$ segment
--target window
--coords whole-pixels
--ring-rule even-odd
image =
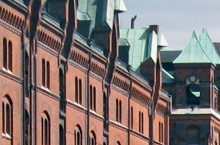
[[[75,102],[79,103],[77,104],[82,104],[82,82],[80,78],[79,80],[76,76],[75,79]]]
[[[131,116],[130,122],[131,120],[131,126],[130,126],[132,130],[133,128],[133,108],[132,106],[130,112],[131,110],[130,114],[131,112],[130,116],[131,114],[130,118]]]
[[[93,88],[91,84],[90,86],[90,109],[94,111],[96,111],[96,89],[94,86]]]
[[[144,121],[143,116],[143,112],[139,111],[139,132],[142,133],[143,133],[143,128],[144,122],[143,124]]]
[[[89,135],[90,139],[90,145],[96,145],[96,137],[94,132],[92,132],[94,131],[90,132],[90,137]]]
[[[82,133],[81,129],[79,125],[78,124],[75,128],[74,133],[74,145],[82,145]]]
[[[42,85],[47,88],[50,89],[50,64],[48,60],[47,62],[47,64],[43,58],[42,60]]]
[[[13,52],[11,51],[13,51],[12,46],[13,48],[12,43],[10,40],[8,43],[6,38],[4,38],[3,41],[3,67],[6,69],[11,71],[12,73],[12,60],[13,62],[12,56]]]
[[[43,58],[42,63],[42,85],[45,86],[45,60]]]
[[[41,121],[41,132],[42,140],[41,138],[42,144],[43,145],[50,145],[50,119],[48,114],[46,111],[42,114]]]
[[[164,129],[163,128],[163,123],[159,122],[159,142],[163,142]]]
[[[50,89],[50,64],[47,60],[47,88]]]
[[[201,92],[200,94],[200,89],[199,85],[193,84],[189,85],[186,87],[187,103],[186,101],[187,105],[198,105],[196,106],[200,105],[200,98]]]
[[[218,109],[218,104],[217,97],[215,97],[214,102],[214,109],[218,110],[216,109]]]
[[[59,125],[60,137],[60,145],[64,145],[64,133],[62,125]]]
[[[120,123],[122,123],[122,104],[121,100],[116,99],[116,121]]]
[[[8,137],[10,138],[12,134],[13,129],[12,125],[13,127],[13,111],[12,102],[9,96],[7,95],[3,98],[2,107],[2,133]]]
[[[25,123],[24,121],[25,125],[25,132],[24,130],[25,134],[25,144],[28,145],[29,143],[29,137],[30,139],[29,132],[29,126],[30,122],[29,121],[30,119],[28,111],[25,109]]]

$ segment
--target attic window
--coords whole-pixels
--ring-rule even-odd
[[[187,86],[186,89],[186,100],[187,100],[186,104],[188,105],[199,106],[200,104],[200,97],[201,95],[200,86],[196,84],[191,84]]]

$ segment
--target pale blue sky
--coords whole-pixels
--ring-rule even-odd
[[[166,38],[169,44],[171,49],[184,49],[187,45],[192,35],[192,32],[195,30],[198,36],[201,33],[203,28],[207,30],[211,38],[215,42],[220,42],[220,0],[124,0],[125,4],[127,8],[127,12],[122,13],[119,20],[120,24],[120,28],[130,28],[130,20],[133,16],[137,14],[138,16],[135,22],[135,28],[145,28],[150,25],[157,24],[160,26],[160,31],[162,31]]]

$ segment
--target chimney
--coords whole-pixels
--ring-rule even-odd
[[[136,14],[131,20],[131,29],[134,29],[134,21],[136,20],[137,16]]]
[[[151,31],[155,31],[157,35],[159,31],[159,25],[150,25],[150,29]]]

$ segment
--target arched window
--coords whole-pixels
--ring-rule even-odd
[[[76,76],[75,79],[75,102],[79,104],[82,104],[82,80],[77,78]]]
[[[50,145],[50,131],[51,133],[50,128],[50,118],[47,112],[45,110],[41,117],[41,131],[42,141],[42,145]]]
[[[161,122],[159,122],[159,141],[162,142],[163,142],[164,131],[163,127],[163,123]]]
[[[116,121],[120,123],[122,123],[122,104],[121,100],[116,99]]]
[[[12,53],[13,55],[12,43],[10,40],[8,43],[6,38],[4,38],[3,41],[3,67],[6,69],[11,71],[11,73],[13,68],[12,65],[13,60],[12,56],[13,58]]]
[[[82,104],[82,82],[80,78],[79,80],[79,97],[78,101],[79,99],[79,104]]]
[[[78,102],[78,79],[79,78],[75,77],[75,102],[79,103]]]
[[[188,105],[199,106],[200,104],[200,96],[201,94],[199,85],[195,84],[191,84],[187,86],[186,89],[186,104]]]
[[[96,110],[96,89],[97,88],[93,87],[93,101],[92,99],[93,106],[92,108],[95,112]]]
[[[74,145],[82,145],[82,134],[81,127],[78,125],[77,125],[74,130]]]
[[[47,63],[47,88],[50,89],[50,64],[48,60]]]
[[[8,55],[7,46],[7,41],[5,37],[3,40],[3,66],[6,70],[7,68],[7,59],[8,61],[7,53]]]
[[[89,135],[90,139],[90,145],[96,145],[96,137],[94,132],[92,132],[94,131],[90,132],[90,137]]]
[[[120,99],[119,104],[119,122],[122,123],[122,103]]]
[[[46,81],[45,77],[46,73],[45,75],[45,61],[46,60],[42,59],[42,84],[45,88],[45,79]]]
[[[143,133],[143,128],[144,122],[143,124],[144,121],[143,116],[143,112],[139,111],[139,132],[142,133]]]
[[[131,119],[129,120],[131,120],[130,124],[131,122],[130,126],[132,130],[133,128],[133,107],[131,107],[131,108],[130,112],[131,110],[130,115],[131,115],[130,117]]]
[[[12,64],[13,60],[12,53],[13,55],[12,43],[10,40],[8,44],[9,49],[7,50],[9,50],[8,55],[8,59],[9,57],[8,62],[8,68],[12,73]]]
[[[90,109],[92,110],[93,103],[93,99],[92,94],[93,96],[92,89],[92,85],[90,85],[90,93],[89,91],[90,95]]]
[[[3,98],[2,105],[2,132],[4,135],[8,135],[8,136],[12,137],[11,134],[12,136],[13,126],[12,128],[13,124],[13,109],[12,102],[9,96],[7,95]]]
[[[50,64],[48,60],[46,64],[46,62],[43,58],[42,60],[42,85],[47,88],[50,89]]]

